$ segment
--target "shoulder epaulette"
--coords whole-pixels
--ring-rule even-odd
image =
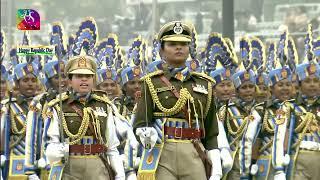
[[[163,70],[158,70],[154,72],[152,72],[147,74],[141,78],[140,77],[140,81],[144,81],[145,79],[149,77],[150,78],[154,76],[159,75],[164,73]]]
[[[112,103],[108,97],[103,95],[101,96],[96,94],[92,94],[92,98],[93,98],[98,101],[104,102],[110,104]]]
[[[195,72],[191,72],[191,75],[195,75],[196,76],[210,81],[214,83],[215,83],[215,80],[209,76],[204,73]]]
[[[56,105],[54,104],[59,103],[60,99],[59,95],[60,96],[59,94],[58,94],[55,99],[54,99],[49,102],[48,103],[49,108],[50,107]],[[66,101],[64,100],[68,99],[69,96],[68,96],[67,92],[63,92],[65,93],[62,93],[62,98],[61,96],[62,101]]]

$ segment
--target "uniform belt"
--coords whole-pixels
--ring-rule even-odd
[[[169,127],[165,126],[164,129],[164,134],[169,136],[173,136],[176,139],[200,139],[204,134],[202,129],[187,128],[185,128]]]
[[[79,153],[83,155],[90,155],[100,153],[106,152],[107,151],[107,147],[103,146],[105,145],[97,144],[88,144],[86,145],[70,145],[69,148],[69,152],[72,153],[77,153],[75,154]]]

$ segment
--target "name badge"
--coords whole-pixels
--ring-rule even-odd
[[[193,91],[196,92],[204,94],[208,94],[208,91],[205,87],[205,86],[197,84],[194,86],[193,84]]]
[[[170,91],[169,90],[171,91],[176,87],[172,86],[166,86],[164,87],[156,88],[156,92],[158,93],[166,91]]]

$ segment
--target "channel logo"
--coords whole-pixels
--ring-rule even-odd
[[[40,16],[38,12],[32,9],[18,9],[17,14],[17,26],[18,30],[40,30]]]

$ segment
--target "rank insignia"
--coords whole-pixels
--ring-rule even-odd
[[[180,22],[176,22],[174,27],[173,28],[174,33],[177,34],[181,34],[183,31],[183,27],[182,27]]]
[[[33,68],[32,64],[28,64],[27,66],[27,70],[30,72],[33,72]]]
[[[193,87],[193,91],[196,92],[203,93],[204,94],[208,94],[208,92],[206,88],[202,85],[196,84],[196,86],[192,85]]]
[[[81,68],[85,68],[86,66],[86,59],[84,57],[80,57],[79,61],[78,62],[78,67]]]

